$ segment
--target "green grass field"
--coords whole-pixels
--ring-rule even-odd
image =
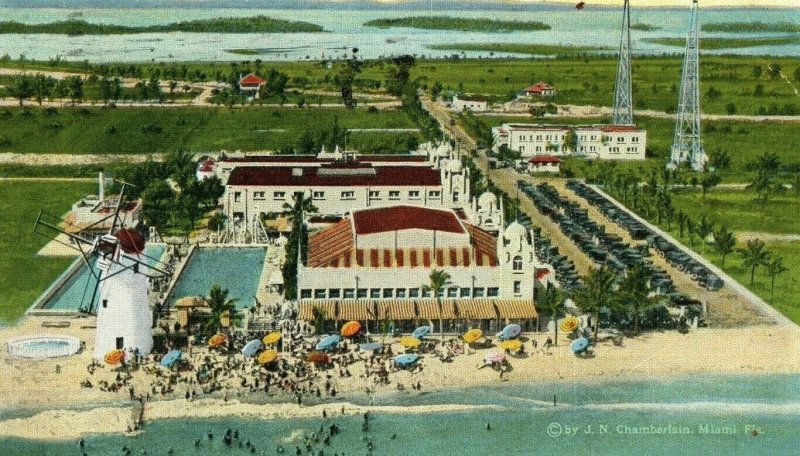
[[[703,38],[700,43],[701,49],[709,50],[742,48],[751,47],[781,45],[794,44],[800,42],[800,37],[794,36],[786,37],[762,38]],[[679,47],[686,47],[686,40],[681,38],[643,38],[644,41],[668,46]]]
[[[0,136],[3,140],[0,152],[35,153],[106,153],[137,154],[164,153],[182,148],[191,152],[227,150],[272,150],[287,146],[295,146],[302,132],[309,128],[312,132],[328,128],[335,117],[342,128],[415,128],[414,124],[403,111],[384,111],[370,112],[365,109],[346,110],[331,108],[298,109],[294,108],[99,108],[81,109],[59,108],[56,114],[48,115],[42,109],[27,109],[9,108],[0,113]]]
[[[0,249],[3,253],[0,258],[0,321],[10,323],[19,318],[38,296],[71,262],[73,258],[36,257],[36,252],[48,242],[46,238],[33,234],[33,228],[38,211],[42,209],[54,214],[61,214],[70,209],[72,203],[82,196],[96,191],[96,186],[92,184],[52,182],[0,182],[0,234]]]

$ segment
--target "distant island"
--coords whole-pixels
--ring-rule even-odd
[[[784,22],[768,23],[757,21],[752,22],[735,22],[709,23],[702,25],[701,30],[708,32],[748,33],[776,32],[783,33],[795,33],[800,32],[800,24],[789,22]]]
[[[630,29],[640,31],[654,31],[659,30],[662,28],[660,27],[644,23],[631,24]]]
[[[400,27],[423,29],[492,32],[533,31],[551,30],[550,26],[544,23],[536,21],[505,21],[486,19],[477,19],[440,16],[432,17],[409,17],[371,20],[362,24],[366,26],[383,28]]]
[[[713,50],[763,46],[792,44],[800,42],[800,37],[791,36],[789,37],[761,38],[704,38],[700,40],[700,49]],[[643,41],[667,46],[684,47],[686,44],[686,40],[682,38],[647,38]]]
[[[428,45],[427,48],[438,50],[463,51],[476,51],[506,53],[511,53],[548,56],[557,55],[573,55],[584,54],[592,52],[613,50],[606,47],[582,46],[571,46],[540,44],[500,43],[455,43],[451,44]]]
[[[90,23],[83,20],[71,20],[40,24],[27,24],[14,21],[0,21],[0,34],[18,33],[23,34],[62,34],[74,36],[81,35],[103,35],[171,32],[237,33],[284,33],[307,32],[320,32],[324,31],[323,27],[313,23],[275,19],[265,16],[255,16],[236,18],[219,18],[185,21],[163,25],[141,26],[128,26],[112,24],[102,24]]]

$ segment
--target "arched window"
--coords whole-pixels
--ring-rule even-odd
[[[518,255],[513,258],[513,262],[512,265],[513,271],[522,271],[523,267],[522,262],[522,257]]]

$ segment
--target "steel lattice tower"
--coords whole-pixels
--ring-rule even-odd
[[[681,163],[688,162],[695,171],[703,171],[708,160],[704,150],[701,139],[700,112],[699,63],[699,29],[697,17],[698,13],[698,0],[693,0],[691,19],[684,60],[674,139],[671,151],[671,158],[667,169],[676,169]]]
[[[631,67],[630,54],[631,45],[630,32],[630,13],[629,0],[624,0],[624,6],[619,55],[619,59],[613,108],[612,121],[615,124],[633,124],[632,95]]]

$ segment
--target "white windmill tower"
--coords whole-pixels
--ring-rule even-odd
[[[94,357],[101,360],[109,351],[116,349],[138,350],[140,354],[148,354],[153,348],[152,317],[148,292],[150,279],[168,276],[168,271],[155,266],[159,261],[144,255],[145,239],[136,229],[117,228],[126,183],[122,183],[122,189],[119,196],[117,207],[113,214],[97,222],[92,227],[105,222],[112,217],[109,232],[92,238],[85,233],[89,227],[76,234],[69,233],[62,229],[64,221],[40,210],[34,231],[61,242],[51,234],[60,233],[67,236],[71,242],[63,243],[79,251],[86,265],[97,280],[91,300],[81,308],[84,312],[97,315]]]

